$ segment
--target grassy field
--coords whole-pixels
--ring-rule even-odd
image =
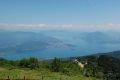
[[[8,75],[11,79],[20,79],[24,78],[25,75],[26,79],[37,79],[42,80],[42,79],[42,75],[44,79],[43,80],[60,80],[61,77],[61,80],[97,80],[91,77],[86,77],[81,75],[71,76],[66,75],[62,73],[52,72],[46,69],[39,69],[35,70],[25,69],[11,69],[11,70],[3,68],[0,68],[0,79],[6,79]]]

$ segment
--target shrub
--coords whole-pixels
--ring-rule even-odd
[[[25,59],[25,58],[21,60],[20,59],[19,66],[21,67],[34,69],[39,67],[39,62],[37,58],[31,57],[32,58]]]
[[[51,70],[55,72],[59,72],[61,67],[61,63],[59,59],[55,58],[54,59],[51,64]]]

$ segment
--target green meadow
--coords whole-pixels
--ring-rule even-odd
[[[90,77],[86,77],[82,75],[78,75],[80,74],[76,75],[72,76],[73,75],[69,76],[62,73],[56,72],[51,72],[50,70],[44,69],[38,69],[34,70],[26,69],[13,69],[11,70],[3,68],[0,68],[0,77],[1,79],[5,79],[8,78],[9,75],[10,79],[23,79],[25,75],[26,80],[27,79],[37,79],[42,80],[42,76],[43,78],[43,80],[61,80],[59,79],[64,80],[97,80],[94,78]]]
[[[25,58],[27,59],[22,59],[18,61],[12,61],[4,59],[1,59],[0,62],[0,79],[8,79],[8,75],[10,79],[31,79],[48,80],[98,80],[95,77],[91,76],[87,76],[83,75],[82,69],[75,63],[71,61],[66,60],[64,61],[61,60],[56,58],[53,60],[43,61],[39,60],[36,58]]]

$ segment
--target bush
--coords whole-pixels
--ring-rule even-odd
[[[103,72],[99,72],[96,74],[96,78],[98,78],[102,79],[104,77],[104,73]]]
[[[21,67],[34,69],[39,67],[39,62],[37,58],[31,57],[32,58],[24,59],[20,60],[19,65]]]
[[[56,58],[52,61],[51,66],[51,70],[55,72],[59,72],[61,67],[61,63],[59,59]]]

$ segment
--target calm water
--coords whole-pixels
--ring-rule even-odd
[[[107,49],[103,48],[105,49],[101,49],[99,48],[101,47],[97,48],[98,47],[94,48],[91,46],[92,47],[81,48],[81,47],[74,49],[63,49],[55,48],[49,49],[42,51],[30,51],[29,53],[29,51],[22,53],[8,53],[1,55],[1,57],[5,57],[4,58],[13,60],[29,57],[36,57],[42,59],[50,59],[56,57],[62,58],[60,57],[64,58],[62,57],[67,57],[80,56],[93,54],[101,52],[106,52],[116,50],[118,49],[115,49],[111,50]]]

